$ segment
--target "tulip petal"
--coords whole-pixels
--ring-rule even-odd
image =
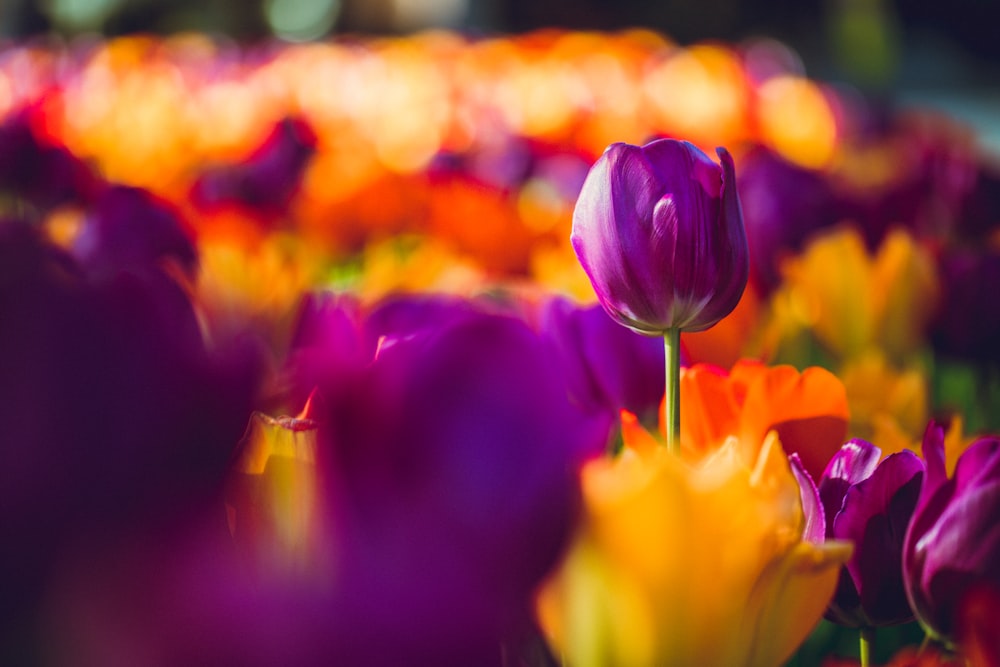
[[[805,523],[803,534],[803,540],[816,544],[824,543],[826,536],[826,519],[818,489],[812,478],[802,465],[800,457],[796,453],[788,456],[791,469],[799,485]]]
[[[901,556],[905,532],[919,495],[924,471],[924,464],[913,452],[905,451],[890,456],[878,466],[871,475],[851,487],[844,496],[842,509],[835,516],[831,534],[836,539],[851,540],[855,543],[857,556],[847,563],[847,569],[860,596],[861,605],[870,625],[877,626],[903,622],[912,618],[905,594],[902,575]]]
[[[772,565],[758,583],[748,604],[745,617],[761,620],[753,632],[754,641],[744,664],[750,667],[774,667],[784,663],[801,644],[814,628],[833,595],[842,565],[852,554],[850,543],[831,541],[819,546],[806,542],[796,545],[790,554]]]
[[[786,453],[798,453],[805,467],[815,479],[819,479],[828,461],[840,448],[846,434],[849,415],[846,392],[842,383],[832,372],[819,367],[810,367],[800,372],[789,364],[759,369],[747,383],[746,396],[740,418],[740,441],[748,445],[762,442],[765,434],[772,429],[777,430]]]
[[[881,453],[879,448],[866,441],[859,439],[853,439],[847,443],[830,459],[818,485],[827,521],[828,535],[833,538],[832,530],[834,519],[841,510],[845,496],[851,486],[869,477],[877,467]]]

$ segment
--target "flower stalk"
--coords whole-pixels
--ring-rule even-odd
[[[859,650],[860,654],[859,658],[861,667],[868,667],[871,663],[871,651],[874,644],[875,634],[874,628],[865,627],[860,629],[859,636]]]
[[[674,327],[667,330],[664,335],[665,355],[665,378],[664,423],[667,450],[672,454],[679,454],[680,448],[680,328]]]

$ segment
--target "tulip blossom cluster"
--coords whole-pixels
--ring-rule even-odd
[[[943,117],[893,110],[807,78],[796,55],[777,42],[680,46],[661,34],[636,30],[618,33],[545,32],[478,39],[445,33],[293,45],[237,45],[201,35],[0,46],[0,544],[0,663],[18,665],[290,665],[572,667],[672,665],[1000,665],[1000,308],[1000,170],[965,128]]]

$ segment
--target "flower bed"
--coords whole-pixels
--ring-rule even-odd
[[[14,664],[691,665],[870,664],[996,664],[1000,570],[996,510],[1000,382],[1000,168],[967,128],[939,115],[881,107],[856,91],[811,80],[795,54],[779,43],[679,45],[660,34],[548,32],[476,40],[449,33],[291,45],[242,46],[199,35],[5,46],[0,52],[0,213],[0,529],[4,545],[0,662]]]

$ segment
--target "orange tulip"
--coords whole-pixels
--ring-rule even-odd
[[[846,438],[849,419],[849,409],[844,385],[835,375],[820,367],[810,367],[801,372],[788,365],[769,367],[757,361],[743,360],[734,365],[729,373],[717,367],[701,364],[682,369],[681,382],[681,449],[691,455],[702,454],[723,444],[728,436],[736,436],[746,460],[754,460],[769,431],[775,430],[787,454],[798,453],[806,469],[818,480],[830,457],[840,448]]]

